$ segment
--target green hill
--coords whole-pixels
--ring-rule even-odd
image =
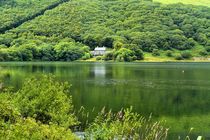
[[[0,35],[0,39],[1,49],[0,50],[1,56],[0,60],[18,60],[22,61],[38,59],[39,60],[61,60],[68,61],[78,59],[85,59],[90,58],[89,49],[88,51],[87,46],[92,49],[98,46],[105,46],[114,50],[105,56],[106,61],[107,60],[130,61],[142,59],[142,49],[146,55],[149,54],[156,57],[163,54],[168,58],[185,59],[195,56],[208,56],[210,41],[210,8],[206,7],[180,4],[164,5],[159,3],[155,3],[149,0],[95,0],[72,0],[72,1],[64,3],[53,9],[45,12],[44,15],[39,16],[33,20],[29,21],[18,27],[8,31],[4,34]],[[30,59],[26,59],[28,55]]]
[[[186,4],[199,5],[206,6],[210,7],[210,1],[208,0],[154,0],[154,2],[160,2],[165,4],[169,4],[180,3]]]
[[[46,10],[44,9],[49,9],[52,5],[52,7],[57,5],[58,4],[64,2],[61,0],[49,0],[51,1],[45,0],[39,0],[38,2],[33,0],[0,0],[0,32],[4,32],[4,31],[19,25],[20,24],[34,17],[35,16],[40,14]]]

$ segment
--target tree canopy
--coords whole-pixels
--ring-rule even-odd
[[[148,0],[116,0],[112,1],[108,0],[95,0],[91,1],[87,0],[71,0],[73,1],[66,2],[51,10],[47,11],[42,15],[30,21],[25,22],[24,24],[5,33],[0,35],[0,49],[0,53],[8,47],[13,50],[14,46],[25,46],[25,44],[36,44],[36,47],[46,46],[47,45],[53,48],[61,42],[61,40],[69,39],[84,44],[93,49],[97,46],[104,46],[117,50],[121,48],[128,48],[126,46],[136,45],[137,48],[146,52],[152,52],[156,49],[161,50],[171,50],[173,49],[182,51],[185,50],[189,50],[193,48],[197,45],[201,45],[204,49],[210,47],[210,8],[203,6],[184,5],[180,3],[167,5],[162,4]],[[51,58],[43,57],[47,60],[57,60],[55,56],[55,58],[49,57]],[[81,54],[77,59],[83,57]],[[137,54],[135,49],[133,53]],[[69,61],[69,58],[64,59]],[[37,10],[40,8],[33,8]],[[52,54],[55,52],[49,52]]]

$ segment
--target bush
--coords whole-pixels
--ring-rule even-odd
[[[109,52],[104,55],[104,59],[105,61],[112,60],[113,60],[114,55],[113,52]]]
[[[178,60],[183,60],[183,58],[181,54],[179,54],[175,56],[175,59]]]
[[[203,50],[198,53],[202,56],[207,56],[208,54],[209,53],[205,50]]]
[[[189,51],[185,51],[181,53],[182,58],[186,59],[190,59],[192,56],[192,55]]]
[[[204,49],[208,52],[210,52],[210,46],[208,46]]]
[[[171,50],[167,50],[166,52],[166,56],[171,57],[173,57],[173,52]]]
[[[47,76],[42,76],[41,79],[33,78],[24,83],[24,86],[15,94],[10,92],[6,89],[0,93],[0,137],[6,139],[47,139],[52,140],[57,139],[61,140],[72,139],[77,139],[75,135],[71,131],[68,127],[73,125],[78,124],[72,112],[71,96],[67,96],[68,92],[69,85],[66,83],[61,83],[55,82],[53,77]]]
[[[68,140],[75,140],[77,139],[71,131],[62,127],[58,127],[58,126],[53,124],[49,125],[41,124],[43,123],[37,122],[32,118],[28,118],[26,119],[21,119],[17,121],[17,122],[13,124],[7,123],[1,123],[1,126],[4,126],[2,127],[0,127],[0,137],[6,139],[18,139],[25,140],[34,139],[39,140],[44,139],[53,140],[57,139],[62,140],[70,139]]]
[[[144,59],[144,55],[143,52],[137,45],[133,44],[127,44],[128,48],[129,49],[133,51],[135,56],[136,56],[136,60],[143,60]]]
[[[43,76],[39,79],[35,78],[32,78],[25,82],[23,88],[19,90],[15,96],[14,101],[20,112],[23,117],[30,117],[34,118],[38,121],[40,121],[45,124],[48,124],[53,123],[67,128],[71,126],[78,124],[73,114],[73,109],[71,96],[69,96],[69,87],[68,83],[63,83],[55,82],[55,81],[52,77],[48,76]]]
[[[123,45],[124,44],[118,41],[117,41],[115,42],[114,43],[114,49],[117,50],[121,49]]]
[[[17,122],[16,121],[19,117],[20,119],[20,114],[17,108],[12,101],[11,96],[10,98],[10,94],[6,93],[1,93],[0,98],[0,124],[1,122],[6,123],[8,122],[11,123]]]
[[[138,58],[134,55],[136,54],[131,50],[126,48],[122,48],[120,49],[114,53],[114,56],[115,60],[123,62],[121,61],[127,61],[128,62],[136,60]]]
[[[82,58],[82,55],[83,57],[85,53],[84,48],[81,47],[76,44],[77,43],[71,42],[61,42],[55,46],[54,49],[56,53],[56,59],[60,61],[72,61],[77,60],[81,58]]]
[[[166,140],[167,134],[168,129],[167,129],[163,127],[161,122],[152,122],[151,119],[146,119],[140,116],[139,114],[132,112],[132,109],[125,109],[115,114],[111,112],[111,111],[107,113],[103,110],[86,131],[87,137],[87,139],[130,139],[151,140]]]
[[[97,61],[102,60],[102,57],[101,56],[97,56],[96,59]]]
[[[83,57],[81,58],[84,60],[90,59],[91,58],[91,54],[89,53],[85,53]]]
[[[158,49],[153,49],[152,54],[154,56],[160,56],[160,54]]]

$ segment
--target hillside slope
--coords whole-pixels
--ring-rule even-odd
[[[43,13],[45,10],[50,9],[57,6],[60,3],[65,2],[62,0],[49,0],[51,1],[45,0],[34,1],[28,0],[24,1],[20,0],[11,0],[3,1],[5,0],[1,1],[0,2],[0,33],[2,33],[12,28],[16,27],[26,21],[32,19],[37,16]]]
[[[142,59],[142,50],[146,52],[152,52],[153,54],[158,56],[160,50],[166,51],[167,50],[176,51],[191,50],[200,45],[202,49],[200,53],[206,56],[210,50],[208,46],[210,46],[210,8],[197,6],[179,4],[167,5],[163,5],[158,3],[154,3],[149,0],[117,0],[113,1],[105,0],[73,0],[63,4],[54,9],[49,11],[33,20],[25,23],[19,27],[12,30],[4,34],[0,35],[0,44],[14,49],[23,46],[33,46],[28,44],[33,44],[34,48],[42,48],[43,44],[50,46],[48,50],[55,50],[54,47],[61,42],[72,42],[76,41],[85,44],[93,49],[97,46],[105,46],[114,49],[114,52],[106,59],[117,59],[121,61],[130,61],[138,59]],[[8,51],[7,48],[3,47],[4,52]]]

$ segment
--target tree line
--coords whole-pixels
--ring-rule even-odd
[[[173,51],[176,50],[180,51],[180,52],[193,49],[197,46],[202,46],[203,50],[199,54],[203,56],[209,55],[210,37],[210,8],[203,6],[198,6],[179,4],[164,5],[156,2],[141,0],[116,0],[112,1],[108,0],[96,0],[92,1],[84,0],[72,0],[72,1],[64,3],[52,10],[46,12],[45,14],[25,23],[19,27],[12,30],[4,34],[0,35],[0,42],[1,46],[5,46],[10,49],[14,48],[12,43],[25,37],[26,43],[32,39],[38,41],[38,38],[42,38],[42,37],[50,39],[55,37],[61,39],[69,38],[86,45],[92,50],[97,46],[105,46],[113,49],[113,52],[106,55],[105,60],[110,60],[130,61],[143,59],[142,52],[149,52],[155,55],[159,54],[160,49],[164,51],[169,50]],[[47,44],[53,44],[44,40],[41,41]],[[180,56],[176,56],[178,60]],[[31,36],[28,39],[27,36]]]
[[[1,17],[0,26],[0,33],[3,33],[10,29],[15,28],[22,24],[23,23],[36,17],[43,14],[46,10],[51,9],[57,6],[67,0],[54,0],[50,2],[45,0],[33,1],[27,0],[29,1],[15,0],[10,0],[4,1],[6,0],[1,0],[0,3],[0,19]]]

